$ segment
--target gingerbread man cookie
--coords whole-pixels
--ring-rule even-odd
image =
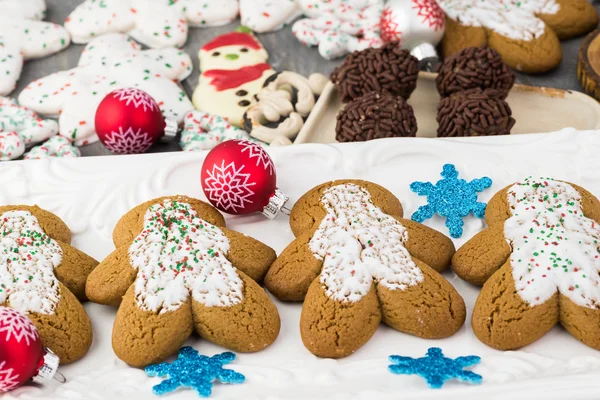
[[[245,29],[238,29],[238,31],[218,36],[201,48],[199,54],[201,74],[198,85],[193,95],[193,101],[195,108],[206,113],[220,116],[225,118],[235,126],[243,127],[243,115],[251,104],[254,96],[261,90],[265,81],[275,72],[267,62],[268,54],[261,44],[251,32]]]
[[[27,315],[38,329],[43,345],[58,355],[62,364],[73,362],[84,356],[90,347],[92,340],[92,330],[90,320],[79,300],[85,300],[85,285],[87,277],[98,263],[89,256],[69,245],[71,238],[70,230],[63,221],[53,214],[36,206],[0,206],[0,230],[2,238],[0,245],[0,305],[13,308]]]
[[[56,24],[39,21],[45,16],[46,8],[44,0],[1,0],[0,5],[0,95],[7,95],[15,89],[17,81],[19,80],[24,60],[42,58],[58,52],[66,48],[70,43],[70,36],[64,28]]]
[[[133,366],[144,366],[161,361],[177,351],[194,331],[207,340],[238,352],[255,352],[263,349],[274,341],[279,332],[280,322],[277,310],[267,294],[259,285],[276,256],[272,249],[252,238],[225,228],[224,218],[216,209],[204,202],[184,196],[174,196],[155,199],[138,206],[121,218],[112,234],[116,250],[104,260],[88,278],[86,293],[92,301],[103,304],[119,306],[113,329],[113,348],[117,356]]]
[[[462,246],[453,258],[452,265],[458,275],[469,282],[483,286],[474,307],[472,325],[475,335],[484,343],[497,349],[508,350],[520,348],[538,340],[558,323],[584,344],[600,350],[600,236],[600,202],[588,191],[574,184],[551,179],[530,177],[497,193],[488,204],[485,217],[488,227]]]
[[[454,334],[463,324],[466,312],[463,300],[454,287],[439,274],[449,266],[454,250],[452,241],[437,231],[402,217],[403,211],[401,204],[389,191],[371,182],[356,180],[332,181],[315,187],[298,200],[290,214],[290,225],[297,238],[281,254],[267,273],[264,284],[278,299],[286,301],[304,301],[300,323],[301,336],[305,346],[317,356],[337,358],[350,355],[368,341],[381,322],[397,330],[425,338],[442,338]]]
[[[301,43],[308,46],[318,46],[319,52],[322,57],[329,60],[341,57],[345,54],[383,45],[380,32],[380,22],[384,4],[384,0],[298,0],[302,11],[310,17],[295,22],[292,28],[294,34]]]
[[[127,33],[139,42],[151,48],[160,48],[173,46],[180,47],[184,45],[187,39],[189,26],[196,27],[204,27],[225,25],[235,20],[238,14],[238,0],[86,0],[75,9],[66,20],[65,26],[72,36],[75,43],[87,43],[97,37],[109,33]]]
[[[446,31],[441,45],[445,57],[469,47],[478,47],[487,43],[501,54],[505,62],[513,68],[528,73],[541,73],[555,68],[562,61],[562,52],[559,39],[566,39],[581,35],[595,28],[598,23],[598,16],[593,6],[586,0],[498,0],[494,1],[478,0],[437,0],[440,6],[447,15],[447,24]]]
[[[32,82],[20,94],[19,103],[43,115],[59,117],[60,134],[74,141],[75,145],[79,146],[98,141],[94,123],[96,109],[105,96],[116,89],[135,87],[148,93],[155,99],[165,117],[181,124],[187,112],[194,107],[178,83],[188,77],[192,69],[192,62],[190,57],[179,49],[173,48],[150,50],[141,50],[141,46],[122,34],[109,34],[95,39],[85,47],[77,67],[70,70],[58,72]]]

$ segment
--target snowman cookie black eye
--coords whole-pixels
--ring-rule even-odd
[[[219,52],[213,52],[212,55],[214,57],[216,57],[220,56],[221,53]]]
[[[242,107],[246,107],[250,105],[251,104],[250,101],[246,100],[241,100],[243,101],[238,102],[238,105]]]
[[[240,90],[236,92],[236,96],[242,97],[248,95],[248,92],[245,90]]]
[[[242,48],[240,51],[240,52],[245,53],[249,51],[247,48]]]

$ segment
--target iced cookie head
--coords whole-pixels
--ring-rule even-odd
[[[232,70],[267,62],[268,58],[268,54],[261,44],[253,34],[245,32],[232,32],[217,37],[202,47],[199,53],[200,67],[203,71],[218,69]]]

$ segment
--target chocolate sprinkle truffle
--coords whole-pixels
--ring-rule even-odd
[[[417,130],[417,124],[412,107],[401,97],[385,93],[371,92],[347,104],[337,117],[336,138],[339,142],[365,141],[379,138],[400,137],[415,137]]]
[[[438,137],[479,136],[508,135],[516,121],[511,117],[512,112],[507,102],[499,97],[499,93],[491,89],[483,91],[479,88],[454,94],[441,100],[438,110],[437,120],[439,124],[438,131]]]
[[[343,63],[332,72],[330,79],[336,86],[341,98],[342,102],[346,103],[373,91],[378,92],[386,91],[390,94],[408,99],[416,87],[419,68],[418,60],[406,50],[402,50],[398,43],[389,43],[379,48],[369,48],[362,51],[357,51],[347,56]]]
[[[467,48],[447,58],[438,70],[438,75],[436,79],[437,89],[441,97],[446,97],[458,92],[475,88],[486,89],[496,89],[502,99],[506,98],[515,81],[515,76],[511,69],[504,63],[500,54],[495,50],[487,46]]]

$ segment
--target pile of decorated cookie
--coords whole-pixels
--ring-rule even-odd
[[[85,0],[73,10],[63,26],[41,21],[46,11],[44,0],[0,0],[0,37],[5,39],[1,48],[0,95],[9,95],[15,88],[25,60],[47,56],[65,49],[71,43],[87,43],[77,66],[31,82],[18,96],[19,102],[8,98],[0,98],[0,160],[19,158],[35,144],[44,143],[25,154],[25,159],[52,156],[79,156],[79,147],[99,140],[114,153],[142,153],[162,138],[173,139],[181,128],[180,145],[185,150],[206,150],[227,139],[246,138],[265,144],[290,144],[300,131],[328,80],[320,74],[304,77],[288,70],[278,74],[267,62],[268,55],[253,32],[276,31],[292,23],[292,31],[301,43],[317,47],[321,55],[330,60],[355,52],[331,75],[348,107],[340,116],[337,135],[340,141],[359,140],[391,136],[414,136],[417,128],[412,110],[406,102],[415,87],[419,63],[435,55],[435,46],[441,41],[442,54],[447,58],[438,87],[443,98],[438,115],[440,136],[508,133],[513,123],[505,97],[514,79],[501,60],[516,69],[538,73],[555,67],[561,60],[560,39],[584,34],[597,24],[597,14],[587,0],[573,0],[564,4],[552,0],[503,1],[501,6],[482,1],[440,0],[292,0],[279,3],[266,0],[176,0]],[[202,46],[199,53],[202,75],[191,100],[180,85],[192,72],[191,56],[178,49],[186,43],[190,28],[218,26],[235,21],[238,15],[246,28],[217,37]],[[491,49],[463,50],[488,43]],[[502,24],[503,16],[509,12],[516,17]],[[458,93],[456,87],[473,91]],[[104,98],[109,105],[99,109]],[[44,118],[58,118],[58,124]]]

